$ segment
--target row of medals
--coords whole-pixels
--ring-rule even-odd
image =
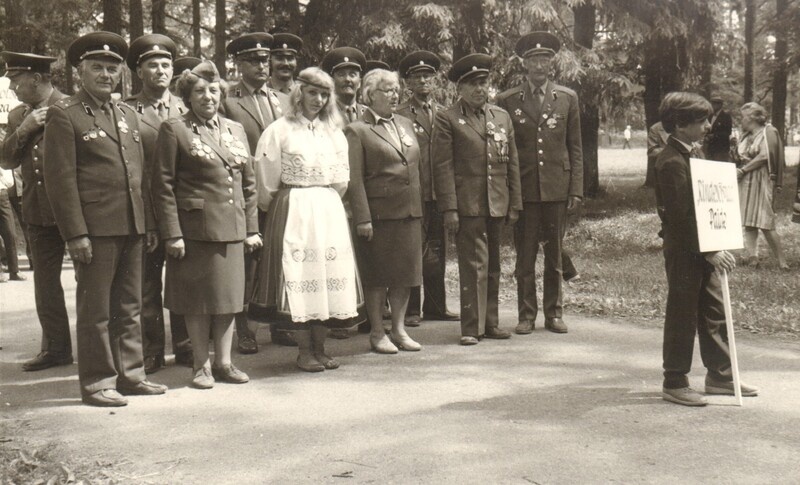
[[[224,144],[234,157],[234,163],[238,165],[245,163],[248,157],[248,153],[242,142],[238,140],[230,133],[223,133],[221,137]],[[191,147],[190,152],[192,156],[197,156],[210,159],[214,158],[213,149],[208,145],[203,143],[199,137],[194,137],[191,141]]]
[[[91,139],[104,138],[108,135],[103,129],[99,128],[93,128],[86,133],[83,137],[83,141],[88,141]],[[129,126],[124,119],[117,122],[117,127],[119,132],[123,134],[127,134],[129,130]]]

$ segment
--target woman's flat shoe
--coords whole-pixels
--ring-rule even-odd
[[[215,381],[210,368],[205,366],[194,370],[194,376],[192,380],[192,386],[198,389],[209,389],[213,388]]]
[[[391,341],[398,349],[405,351],[420,351],[422,348],[422,346],[407,335],[402,336],[390,335]]]
[[[372,348],[376,353],[385,354],[394,354],[398,353],[398,349],[390,340],[386,335],[384,335],[376,341],[371,335],[370,338],[370,343]]]
[[[241,371],[232,364],[226,364],[228,365],[212,366],[212,376],[217,380],[224,382],[236,384],[241,384],[249,382],[249,376],[245,373]]]
[[[313,357],[308,357],[298,356],[297,361],[297,367],[306,372],[320,372],[325,370],[325,366]]]
[[[340,363],[336,360],[323,353],[317,353],[313,356],[323,365],[326,370],[331,370],[336,369],[340,367]]]
[[[470,336],[462,336],[460,339],[460,345],[464,346],[468,346],[477,345],[479,341],[476,337]]]

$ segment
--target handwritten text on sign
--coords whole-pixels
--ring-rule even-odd
[[[713,161],[691,158],[690,162],[695,211],[697,223],[699,246],[701,252],[737,249],[743,248],[742,231],[737,178],[735,165],[731,163]]]

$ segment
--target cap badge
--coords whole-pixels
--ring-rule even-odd
[[[344,62],[349,62],[349,57],[345,56],[343,59]]]
[[[478,67],[476,66],[472,66],[472,71],[474,71],[478,70]]]
[[[539,43],[537,43],[536,46],[536,48],[541,48],[541,44]]]
[[[154,45],[152,49],[155,51],[159,51],[160,49],[161,48],[157,45]]]
[[[260,49],[261,48],[261,44],[260,43],[256,43],[256,48]]]
[[[285,42],[283,45],[282,43],[282,48],[285,49],[289,48],[288,47],[288,46]]]
[[[420,60],[419,63],[420,65],[424,65],[425,64],[423,60]]]
[[[107,51],[110,50],[110,46],[106,44],[104,44],[103,47],[103,49]]]

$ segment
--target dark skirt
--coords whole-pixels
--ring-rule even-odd
[[[293,322],[286,295],[286,288],[282,265],[284,236],[289,208],[291,188],[282,188],[272,201],[266,216],[264,235],[264,244],[260,252],[253,294],[248,307],[248,315],[251,319],[289,330],[298,328],[304,324]],[[333,318],[320,322],[331,328],[348,328],[367,321],[366,312],[361,284],[359,280],[357,294],[357,306],[358,316],[346,319]]]
[[[357,264],[361,272],[362,283],[364,287],[373,287],[396,288],[421,286],[422,280],[422,231],[421,218],[408,218],[400,220],[372,221],[373,235],[371,242],[361,237],[356,237],[355,247]]]
[[[245,288],[244,273],[244,249],[243,242],[209,242],[184,239],[186,250],[184,258],[180,260],[167,256],[164,295],[164,306],[175,313],[193,315],[200,314],[211,315],[237,313],[243,310]]]

